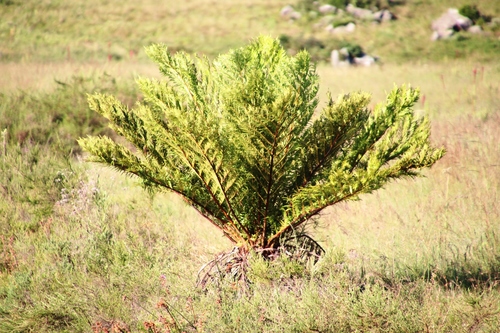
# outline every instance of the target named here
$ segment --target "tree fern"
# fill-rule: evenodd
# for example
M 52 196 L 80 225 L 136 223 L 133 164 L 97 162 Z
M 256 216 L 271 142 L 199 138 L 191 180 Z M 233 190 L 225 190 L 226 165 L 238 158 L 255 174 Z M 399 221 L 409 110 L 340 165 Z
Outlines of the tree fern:
M 412 109 L 419 96 L 418 90 L 403 86 L 396 88 L 372 111 L 367 108 L 370 98 L 365 93 L 351 93 L 334 99 L 329 95 L 325 108 L 318 110 L 318 76 L 307 52 L 303 51 L 290 58 L 275 39 L 259 37 L 247 46 L 222 55 L 213 61 L 182 53 L 170 54 L 166 46 L 158 44 L 146 48 L 147 54 L 157 63 L 164 78 L 160 80 L 141 79 L 137 82 L 145 98 L 130 110 L 112 96 L 97 94 L 89 97 L 90 108 L 109 119 L 111 128 L 130 142 L 136 149 L 130 149 L 105 137 L 87 137 L 79 140 L 80 145 L 90 153 L 90 160 L 110 165 L 125 173 L 139 177 L 147 188 L 173 191 L 182 197 L 240 247 L 258 249 L 277 248 L 284 237 L 308 221 L 326 207 L 379 189 L 390 180 L 417 175 L 422 168 L 430 166 L 443 156 L 445 150 L 432 147 L 429 141 L 429 121 L 425 118 L 415 118 Z

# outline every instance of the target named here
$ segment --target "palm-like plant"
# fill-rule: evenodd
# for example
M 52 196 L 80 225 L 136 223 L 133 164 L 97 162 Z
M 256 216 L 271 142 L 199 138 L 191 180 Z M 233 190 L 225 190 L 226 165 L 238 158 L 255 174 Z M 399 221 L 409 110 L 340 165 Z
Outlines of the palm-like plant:
M 293 57 L 288 56 L 277 40 L 260 36 L 247 46 L 222 55 L 212 62 L 205 58 L 191 57 L 183 53 L 170 55 L 165 45 L 152 45 L 146 49 L 147 53 L 159 66 L 164 80 L 139 79 L 138 84 L 145 98 L 132 109 L 128 109 L 112 96 L 97 94 L 89 97 L 90 107 L 109 119 L 111 128 L 134 145 L 136 149 L 130 149 L 105 137 L 90 137 L 79 140 L 80 145 L 91 154 L 91 161 L 103 163 L 140 178 L 147 188 L 168 190 L 177 193 L 242 249 L 274 249 L 282 245 L 283 240 L 326 207 L 380 188 L 392 179 L 416 175 L 421 168 L 430 166 L 443 156 L 444 150 L 430 146 L 428 119 L 414 117 L 412 107 L 419 97 L 418 91 L 407 87 L 394 88 L 385 102 L 368 111 L 369 95 L 362 93 L 351 93 L 334 100 L 329 96 L 326 106 L 315 115 L 318 104 L 318 76 L 307 52 L 301 52 Z

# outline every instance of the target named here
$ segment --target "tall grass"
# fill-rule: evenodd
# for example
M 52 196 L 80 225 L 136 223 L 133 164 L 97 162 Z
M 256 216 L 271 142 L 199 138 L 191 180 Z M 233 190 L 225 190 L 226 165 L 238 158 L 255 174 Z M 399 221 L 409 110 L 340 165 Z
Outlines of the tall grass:
M 92 76 L 74 76 L 66 82 L 55 79 L 56 86 L 55 91 L 31 93 L 22 90 L 12 93 L 0 93 L 0 112 L 3 116 L 0 120 L 0 128 L 5 129 L 8 136 L 7 140 L 22 146 L 29 142 L 53 146 L 69 152 L 78 153 L 79 147 L 76 142 L 77 138 L 94 133 L 101 135 L 105 134 L 111 135 L 103 118 L 90 111 L 87 105 L 87 94 L 94 91 L 99 91 L 119 94 L 124 102 L 130 104 L 139 96 L 129 82 L 121 83 L 114 78 L 106 74 Z

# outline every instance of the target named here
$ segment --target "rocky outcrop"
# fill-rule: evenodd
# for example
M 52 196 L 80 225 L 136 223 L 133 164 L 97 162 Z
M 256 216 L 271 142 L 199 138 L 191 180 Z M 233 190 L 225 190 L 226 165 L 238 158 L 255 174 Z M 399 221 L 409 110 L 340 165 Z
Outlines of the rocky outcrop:
M 482 27 L 478 25 L 474 25 L 467 29 L 468 32 L 474 34 L 479 34 L 483 32 L 482 28 L 480 28 Z
M 369 67 L 375 64 L 378 60 L 378 58 L 363 53 L 363 54 L 356 56 L 350 53 L 347 48 L 343 48 L 339 50 L 333 50 L 331 53 L 331 65 L 334 67 L 360 66 L 365 67 Z
M 469 18 L 464 16 L 459 13 L 458 9 L 450 8 L 447 12 L 437 19 L 432 22 L 432 26 L 433 33 L 431 39 L 434 40 L 445 39 L 450 37 L 457 31 L 466 31 L 473 26 L 473 22 Z
M 326 16 L 334 16 L 342 18 L 348 13 L 348 17 L 352 17 L 357 20 L 362 20 L 380 22 L 387 22 L 396 19 L 395 15 L 386 9 L 381 10 L 374 12 L 371 10 L 357 7 L 349 3 L 344 10 L 329 4 L 320 4 L 319 2 L 315 2 L 315 8 L 312 12 L 304 14 L 315 18 L 319 16 L 324 18 Z M 281 9 L 280 14 L 283 19 L 296 20 L 301 18 L 302 14 L 294 9 L 290 4 Z M 316 29 L 322 25 L 321 20 L 315 24 Z M 347 32 L 342 28 L 335 32 L 342 33 Z M 350 28 L 346 29 L 348 33 Z M 328 28 L 332 29 L 333 27 Z
M 351 4 L 346 5 L 346 11 L 354 17 L 359 19 L 372 20 L 374 17 L 373 12 L 370 10 L 357 7 Z
M 332 5 L 326 4 L 327 5 L 323 5 L 319 6 L 318 11 L 322 14 L 329 14 L 334 13 L 338 10 L 337 9 L 336 7 Z
M 378 59 L 372 56 L 368 55 L 365 55 L 361 57 L 354 57 L 353 62 L 354 60 L 354 64 L 358 66 L 369 67 L 375 64 Z
M 387 9 L 383 9 L 383 10 L 376 12 L 373 15 L 375 20 L 379 22 L 386 22 L 397 19 L 396 18 L 395 15 L 388 10 Z
M 372 21 L 383 22 L 387 22 L 396 19 L 395 15 L 386 9 L 381 10 L 376 12 L 370 10 L 357 7 L 351 4 L 348 4 L 345 10 L 355 18 L 363 20 Z
M 287 5 L 281 9 L 280 14 L 282 18 L 291 20 L 293 20 L 291 21 L 300 19 L 302 15 L 299 12 L 295 11 L 293 7 L 289 5 Z
M 331 24 L 326 27 L 325 30 L 333 34 L 340 34 L 351 33 L 355 31 L 356 27 L 356 25 L 355 24 L 351 22 L 346 25 L 335 27 Z
M 286 18 L 293 12 L 294 12 L 294 8 L 290 5 L 286 5 L 288 6 L 283 7 L 280 12 L 281 17 Z

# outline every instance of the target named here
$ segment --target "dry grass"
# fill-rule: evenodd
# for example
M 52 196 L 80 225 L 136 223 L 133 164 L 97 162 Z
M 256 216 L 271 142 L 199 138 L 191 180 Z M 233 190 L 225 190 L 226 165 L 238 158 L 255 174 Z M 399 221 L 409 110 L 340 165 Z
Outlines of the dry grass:
M 409 84 L 420 89 L 422 97 L 416 108 L 422 110 L 430 116 L 432 120 L 448 120 L 452 117 L 463 115 L 471 115 L 475 117 L 483 117 L 490 113 L 498 112 L 500 101 L 500 86 L 497 79 L 500 74 L 500 66 L 496 64 L 485 64 L 477 62 L 461 61 L 452 61 L 444 64 L 427 63 L 422 64 L 384 65 L 371 68 L 334 68 L 324 65 L 319 65 L 319 72 L 321 76 L 321 89 L 320 93 L 323 97 L 327 91 L 331 91 L 333 95 L 359 90 L 368 92 L 372 94 L 374 103 L 383 100 L 394 85 Z
M 159 75 L 157 68 L 150 63 L 149 64 L 133 62 L 106 62 L 84 63 L 68 62 L 64 62 L 54 63 L 0 63 L 0 70 L 2 74 L 0 77 L 0 88 L 2 92 L 12 92 L 17 90 L 46 92 L 54 89 L 57 85 L 54 80 L 65 82 L 69 80 L 72 76 L 87 76 L 98 75 L 106 73 L 116 78 L 132 81 L 137 76 L 154 77 Z

